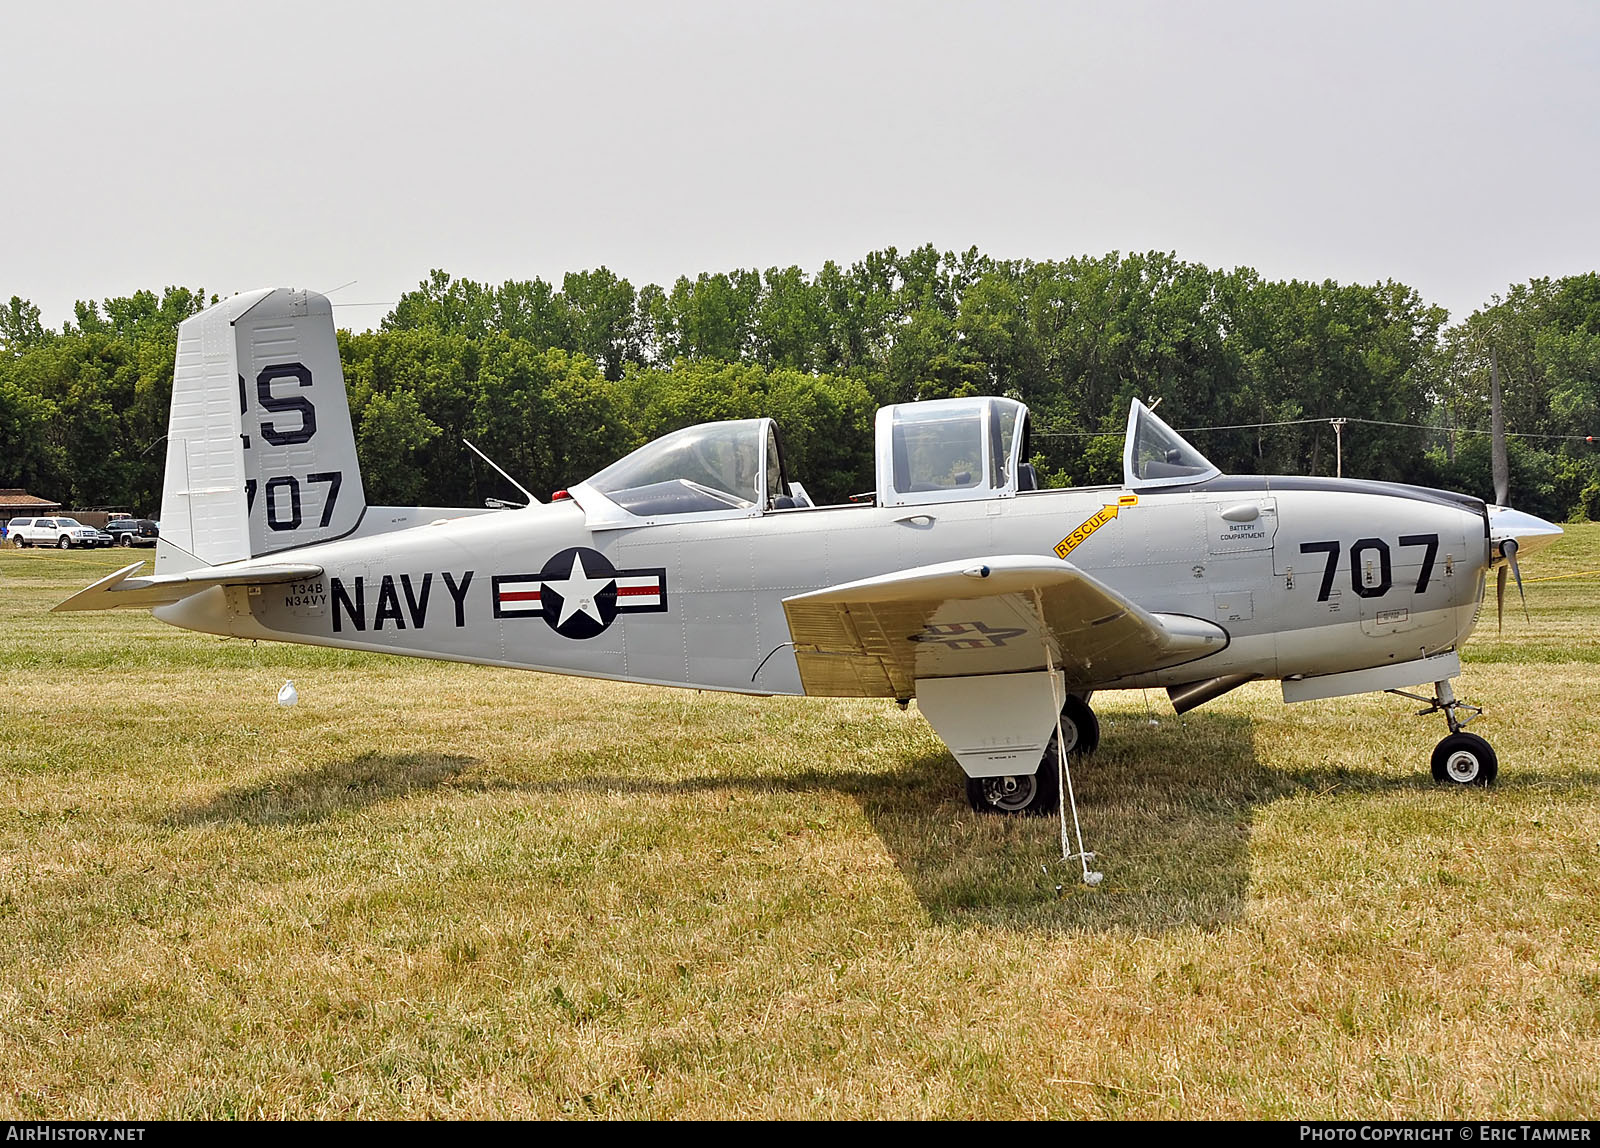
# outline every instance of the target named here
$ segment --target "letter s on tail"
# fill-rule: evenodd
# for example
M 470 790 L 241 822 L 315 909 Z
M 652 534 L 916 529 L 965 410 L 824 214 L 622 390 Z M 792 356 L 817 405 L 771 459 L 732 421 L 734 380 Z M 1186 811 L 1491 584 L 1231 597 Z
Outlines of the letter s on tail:
M 329 301 L 317 293 L 280 288 L 237 295 L 185 321 L 180 327 L 169 425 L 157 573 L 170 573 L 201 565 L 214 565 L 283 551 L 350 535 L 361 522 L 366 503 Z

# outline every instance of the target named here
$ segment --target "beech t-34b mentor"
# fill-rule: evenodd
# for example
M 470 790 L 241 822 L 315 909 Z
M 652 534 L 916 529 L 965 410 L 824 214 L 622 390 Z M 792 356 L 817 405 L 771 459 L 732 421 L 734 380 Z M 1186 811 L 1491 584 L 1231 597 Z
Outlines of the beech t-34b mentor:
M 378 507 L 366 504 L 328 300 L 313 293 L 278 288 L 239 295 L 183 323 L 179 336 L 155 574 L 129 566 L 81 591 L 55 609 L 148 608 L 163 621 L 195 631 L 747 694 L 912 698 L 963 768 L 974 807 L 1011 813 L 1056 808 L 1059 747 L 1081 754 L 1097 745 L 1094 691 L 1164 686 L 1181 713 L 1254 679 L 1280 679 L 1286 702 L 1409 688 L 1450 726 L 1431 759 L 1441 782 L 1488 784 L 1498 768 L 1490 745 L 1462 728 L 1480 711 L 1457 700 L 1450 685 L 1483 600 L 1487 574 L 1562 533 L 1546 521 L 1456 493 L 1339 478 L 1226 476 L 1139 401 L 1130 408 L 1121 486 L 1036 490 L 1025 405 L 1005 398 L 956 399 L 885 406 L 876 416 L 876 495 L 870 502 L 817 507 L 787 472 L 773 421 L 761 418 L 686 427 L 644 446 L 548 503 L 507 510 Z

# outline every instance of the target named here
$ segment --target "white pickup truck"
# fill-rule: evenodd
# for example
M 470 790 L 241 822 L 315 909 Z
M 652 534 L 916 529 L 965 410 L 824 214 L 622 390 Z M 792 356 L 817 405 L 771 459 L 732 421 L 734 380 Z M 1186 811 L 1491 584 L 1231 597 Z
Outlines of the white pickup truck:
M 7 525 L 7 539 L 15 541 L 19 547 L 40 546 L 51 546 L 59 548 L 109 546 L 112 540 L 106 533 L 84 525 L 69 517 L 25 518 L 13 518 Z

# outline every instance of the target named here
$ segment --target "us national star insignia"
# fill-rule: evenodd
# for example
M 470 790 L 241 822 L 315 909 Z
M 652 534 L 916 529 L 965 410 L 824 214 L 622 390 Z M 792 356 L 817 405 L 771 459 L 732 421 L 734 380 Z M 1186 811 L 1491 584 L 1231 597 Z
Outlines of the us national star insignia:
M 601 552 L 585 547 L 573 547 L 553 555 L 538 574 L 497 575 L 492 578 L 494 615 L 497 619 L 538 616 L 561 637 L 583 640 L 595 637 L 607 630 L 620 612 L 663 612 L 667 610 L 666 568 L 617 570 Z

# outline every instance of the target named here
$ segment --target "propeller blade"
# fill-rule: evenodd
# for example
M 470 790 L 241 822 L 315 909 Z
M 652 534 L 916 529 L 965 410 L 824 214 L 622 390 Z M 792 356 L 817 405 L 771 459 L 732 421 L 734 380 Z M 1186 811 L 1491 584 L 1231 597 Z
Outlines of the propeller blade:
M 1492 470 L 1496 505 L 1507 506 L 1509 475 L 1502 398 L 1499 376 L 1497 350 L 1491 350 L 1491 424 Z
M 1517 554 L 1519 546 L 1515 538 L 1505 540 L 1501 547 L 1502 552 L 1507 558 L 1510 570 L 1516 581 L 1521 599 L 1526 621 L 1531 624 L 1531 617 L 1528 611 L 1523 583 L 1517 559 Z M 1503 588 L 1503 577 L 1501 583 Z
M 1497 570 L 1497 631 L 1503 633 L 1503 611 L 1505 592 L 1507 580 L 1507 568 L 1503 566 Z

